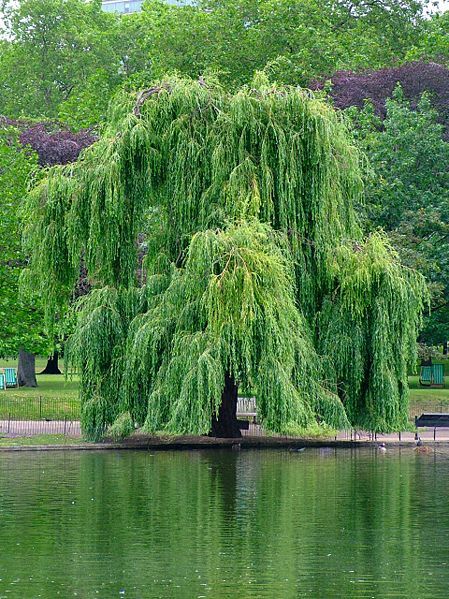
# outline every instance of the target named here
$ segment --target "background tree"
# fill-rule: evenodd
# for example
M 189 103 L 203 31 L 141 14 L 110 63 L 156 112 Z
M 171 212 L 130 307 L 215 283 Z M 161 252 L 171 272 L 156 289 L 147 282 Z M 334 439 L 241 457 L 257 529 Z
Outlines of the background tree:
M 0 68 L 2 73 L 0 91 L 0 105 L 2 113 L 14 118 L 22 116 L 41 118 L 57 118 L 62 115 L 72 126 L 83 127 L 97 124 L 103 117 L 112 91 L 122 79 L 120 73 L 120 55 L 114 42 L 118 20 L 116 16 L 102 12 L 100 0 L 85 3 L 81 0 L 20 0 L 20 2 L 7 3 L 4 13 L 4 33 L 6 37 L 0 57 Z M 84 103 L 79 105 L 80 98 Z
M 95 138 L 91 133 L 84 131 L 74 133 L 55 122 L 34 123 L 29 121 L 17 121 L 2 118 L 3 125 L 0 129 L 1 153 L 0 172 L 1 236 L 3 240 L 1 274 L 2 285 L 1 290 L 2 317 L 4 335 L 0 347 L 0 356 L 5 357 L 19 356 L 18 366 L 20 383 L 29 386 L 37 385 L 34 368 L 35 354 L 47 355 L 52 353 L 44 373 L 51 374 L 58 373 L 58 352 L 52 350 L 59 345 L 58 332 L 54 332 L 54 340 L 47 335 L 43 320 L 44 314 L 41 308 L 39 299 L 32 294 L 24 297 L 19 288 L 20 275 L 27 263 L 27 259 L 22 250 L 21 236 L 22 228 L 21 212 L 30 180 L 39 176 L 38 164 L 43 167 L 55 164 L 65 164 L 76 160 L 81 150 L 91 144 Z
M 0 132 L 0 210 L 1 214 L 0 225 L 0 313 L 2 324 L 2 334 L 0 338 L 0 357 L 8 357 L 19 354 L 19 384 L 23 386 L 37 386 L 34 368 L 34 353 L 47 353 L 51 347 L 43 325 L 43 313 L 38 303 L 34 303 L 29 297 L 23 297 L 19 292 L 19 277 L 25 265 L 25 259 L 21 245 L 21 233 L 20 208 L 23 200 L 26 195 L 29 178 L 35 171 L 37 163 L 36 155 L 28 151 L 24 151 L 18 139 L 18 132 L 10 128 L 2 128 Z
M 265 69 L 272 79 L 285 83 L 307 85 L 314 79 L 329 77 L 338 69 L 370 69 L 401 62 L 413 45 L 419 43 L 423 29 L 423 5 L 415 0 L 355 0 L 351 2 L 344 0 L 230 0 L 226 2 L 212 0 L 181 6 L 171 5 L 162 0 L 147 0 L 141 13 L 121 16 L 103 12 L 100 0 L 21 0 L 4 2 L 4 36 L 0 61 L 2 76 L 0 88 L 0 112 L 11 117 L 25 116 L 59 118 L 74 128 L 92 127 L 103 121 L 110 98 L 123 84 L 132 89 L 140 88 L 166 72 L 176 72 L 195 77 L 210 71 L 218 72 L 223 82 L 234 87 L 250 81 L 255 70 Z
M 46 121 L 37 123 L 28 121 L 11 121 L 20 131 L 19 141 L 23 148 L 30 148 L 37 153 L 39 165 L 43 167 L 53 166 L 59 164 L 63 165 L 76 161 L 81 151 L 92 144 L 96 140 L 96 136 L 89 130 L 84 130 L 73 132 L 69 128 L 58 122 Z
M 437 112 L 438 121 L 445 126 L 445 136 L 449 121 L 449 69 L 444 65 L 416 61 L 399 66 L 359 72 L 341 71 L 334 74 L 330 80 L 329 93 L 336 108 L 345 109 L 352 106 L 362 109 L 368 99 L 373 106 L 376 115 L 384 120 L 387 110 L 387 100 L 392 97 L 394 91 L 398 84 L 400 85 L 405 99 L 409 102 L 412 109 L 416 109 L 424 92 L 428 93 L 428 99 Z M 319 82 L 313 86 L 321 90 L 324 86 L 324 82 Z
M 232 96 L 211 82 L 170 79 L 115 103 L 109 126 L 99 140 L 73 166 L 52 168 L 47 179 L 29 195 L 27 237 L 32 259 L 32 270 L 49 311 L 70 295 L 77 280 L 80 260 L 84 259 L 94 290 L 80 302 L 77 327 L 71 342 L 71 358 L 81 373 L 82 418 L 85 434 L 95 439 L 111 424 L 128 434 L 136 422 L 152 432 L 238 434 L 235 407 L 239 385 L 257 393 L 259 419 L 268 430 L 286 432 L 318 422 L 341 428 L 347 423 L 377 430 L 395 430 L 407 423 L 407 367 L 415 358 L 415 343 L 425 289 L 422 277 L 400 265 L 394 252 L 378 234 L 363 241 L 353 208 L 362 192 L 358 155 L 337 115 L 329 107 L 295 88 L 272 88 L 261 78 Z M 136 242 L 143 231 L 147 241 L 146 274 L 142 287 L 135 278 L 139 262 Z
M 438 123 L 438 113 L 432 108 L 429 96 L 424 93 L 414 110 L 405 98 L 401 87 L 397 87 L 392 97 L 385 100 L 385 117 L 383 121 L 376 117 L 373 105 L 369 104 L 360 112 L 351 112 L 356 124 L 356 134 L 359 144 L 368 157 L 372 171 L 367 183 L 365 205 L 361 208 L 366 229 L 373 230 L 379 227 L 388 232 L 390 239 L 399 252 L 404 263 L 417 269 L 427 277 L 432 295 L 432 313 L 425 317 L 425 327 L 420 336 L 421 340 L 431 345 L 444 344 L 449 337 L 449 306 L 447 300 L 449 288 L 449 143 L 444 139 L 445 127 Z
M 316 77 L 332 75 L 337 69 L 346 68 L 356 69 L 380 67 L 402 59 L 420 32 L 422 12 L 422 4 L 414 0 L 344 1 L 324 0 L 226 0 L 204 0 L 196 6 L 170 6 L 161 0 L 147 0 L 142 13 L 138 18 L 141 24 L 141 38 L 151 61 L 152 77 L 174 70 L 185 75 L 196 77 L 208 70 L 219 72 L 223 81 L 234 86 L 250 81 L 254 72 L 265 68 L 275 80 L 285 83 L 306 85 Z
M 447 65 L 449 57 L 449 44 L 448 40 L 449 26 L 449 12 L 440 12 L 436 11 L 431 18 L 423 21 L 422 26 L 421 35 L 415 38 L 405 57 L 409 60 L 423 60 L 428 62 L 433 61 L 438 63 Z

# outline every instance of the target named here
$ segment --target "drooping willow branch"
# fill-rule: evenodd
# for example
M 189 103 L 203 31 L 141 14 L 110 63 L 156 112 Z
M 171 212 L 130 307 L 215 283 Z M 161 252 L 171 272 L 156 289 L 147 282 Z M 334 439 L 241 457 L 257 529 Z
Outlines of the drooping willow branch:
M 262 81 L 231 96 L 217 85 L 171 78 L 141 93 L 137 98 L 126 96 L 112 106 L 110 122 L 101 139 L 73 166 L 51 170 L 47 179 L 28 199 L 29 224 L 26 231 L 34 276 L 50 310 L 69 294 L 76 281 L 81 256 L 95 290 L 80 302 L 70 355 L 82 374 L 83 428 L 90 437 L 99 437 L 114 420 L 128 430 L 130 421 L 145 425 L 148 430 L 206 433 L 221 397 L 225 373 L 231 373 L 240 386 L 255 392 L 264 427 L 283 433 L 316 421 L 337 427 L 349 424 L 379 430 L 397 430 L 407 419 L 407 366 L 414 358 L 414 348 L 426 289 L 420 276 L 400 265 L 398 258 L 380 234 L 363 240 L 353 207 L 363 193 L 359 157 L 336 113 L 310 93 L 291 87 L 276 88 Z M 138 235 L 144 231 L 146 240 L 145 285 L 139 289 L 136 279 Z
M 136 101 L 135 105 L 133 109 L 133 114 L 138 117 L 142 116 L 141 115 L 141 108 L 145 102 L 150 97 L 155 94 L 159 94 L 163 89 L 170 91 L 170 86 L 155 86 L 155 87 L 139 92 Z

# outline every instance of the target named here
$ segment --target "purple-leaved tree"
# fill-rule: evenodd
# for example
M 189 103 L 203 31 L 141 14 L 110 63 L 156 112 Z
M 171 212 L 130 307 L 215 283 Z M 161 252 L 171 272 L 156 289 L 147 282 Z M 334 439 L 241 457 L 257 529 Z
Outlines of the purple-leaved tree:
M 383 118 L 386 114 L 385 100 L 391 96 L 396 86 L 400 82 L 405 98 L 410 102 L 412 108 L 416 108 L 422 94 L 426 91 L 430 94 L 431 101 L 434 107 L 438 112 L 441 122 L 449 130 L 449 69 L 441 64 L 416 61 L 399 66 L 372 71 L 355 72 L 349 71 L 337 71 L 331 79 L 331 85 L 330 94 L 334 102 L 335 107 L 342 109 L 352 106 L 363 107 L 365 100 L 371 101 L 377 114 Z M 312 86 L 316 89 L 322 89 L 326 83 L 316 81 Z

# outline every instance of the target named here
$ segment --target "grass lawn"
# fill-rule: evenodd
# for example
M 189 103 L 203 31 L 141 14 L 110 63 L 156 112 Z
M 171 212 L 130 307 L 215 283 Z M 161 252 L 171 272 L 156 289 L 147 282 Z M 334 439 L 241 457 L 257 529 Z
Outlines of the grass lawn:
M 63 399 L 69 400 L 78 398 L 79 377 L 76 375 L 71 375 L 66 379 L 64 374 L 58 375 L 42 375 L 38 374 L 45 368 L 47 362 L 46 358 L 36 357 L 36 369 L 38 388 L 11 388 L 7 390 L 8 397 L 17 398 L 39 398 L 39 396 L 48 398 Z M 17 359 L 0 359 L 0 369 L 6 367 L 12 367 L 17 370 Z M 63 361 L 60 361 L 60 368 L 63 372 Z
M 50 434 L 42 434 L 42 435 L 8 438 L 4 437 L 0 437 L 0 447 L 5 446 L 9 447 L 14 446 L 48 445 L 70 445 L 79 444 L 81 441 L 79 437 L 71 437 L 66 435 Z
M 64 375 L 37 375 L 38 387 L 34 388 L 9 388 L 2 397 L 5 395 L 9 398 L 14 399 L 22 398 L 35 399 L 41 397 L 50 399 L 73 400 L 78 398 L 78 393 L 79 381 L 78 377 L 74 375 L 66 380 Z
M 28 420 L 47 419 L 51 420 L 64 419 L 75 420 L 79 419 L 80 409 L 80 403 L 78 397 L 78 380 L 65 380 L 64 375 L 41 375 L 38 379 L 38 388 L 12 388 L 0 392 L 0 419 L 8 419 L 10 415 L 15 420 Z
M 421 387 L 419 384 L 419 375 L 409 376 L 410 396 L 410 415 L 413 417 L 424 412 L 449 412 L 449 378 L 447 374 L 446 375 L 445 387 L 441 389 L 437 388 L 433 388 Z
M 36 358 L 36 367 L 38 387 L 34 388 L 10 388 L 5 391 L 0 391 L 0 419 L 8 419 L 9 415 L 15 419 L 35 420 L 40 419 L 79 419 L 80 406 L 78 396 L 79 379 L 77 375 L 72 375 L 66 380 L 65 375 L 38 375 L 39 371 L 45 368 L 46 359 Z M 15 360 L 0 360 L 0 368 L 7 366 L 18 368 Z

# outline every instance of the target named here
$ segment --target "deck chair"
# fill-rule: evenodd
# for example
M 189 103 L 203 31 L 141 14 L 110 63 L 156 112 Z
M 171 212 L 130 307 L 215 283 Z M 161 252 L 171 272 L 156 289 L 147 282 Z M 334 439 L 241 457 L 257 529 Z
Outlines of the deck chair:
M 0 390 L 6 390 L 6 386 L 5 375 L 2 373 L 0 373 Z
M 428 386 L 430 387 L 432 383 L 432 373 L 433 367 L 431 366 L 422 366 L 420 370 L 420 375 L 419 382 L 421 386 Z
M 444 368 L 442 364 L 435 364 L 432 366 L 433 372 L 433 379 L 431 385 L 433 387 L 443 387 L 444 385 Z
M 6 386 L 7 388 L 12 387 L 18 387 L 16 371 L 14 368 L 5 368 L 4 371 L 5 380 Z

